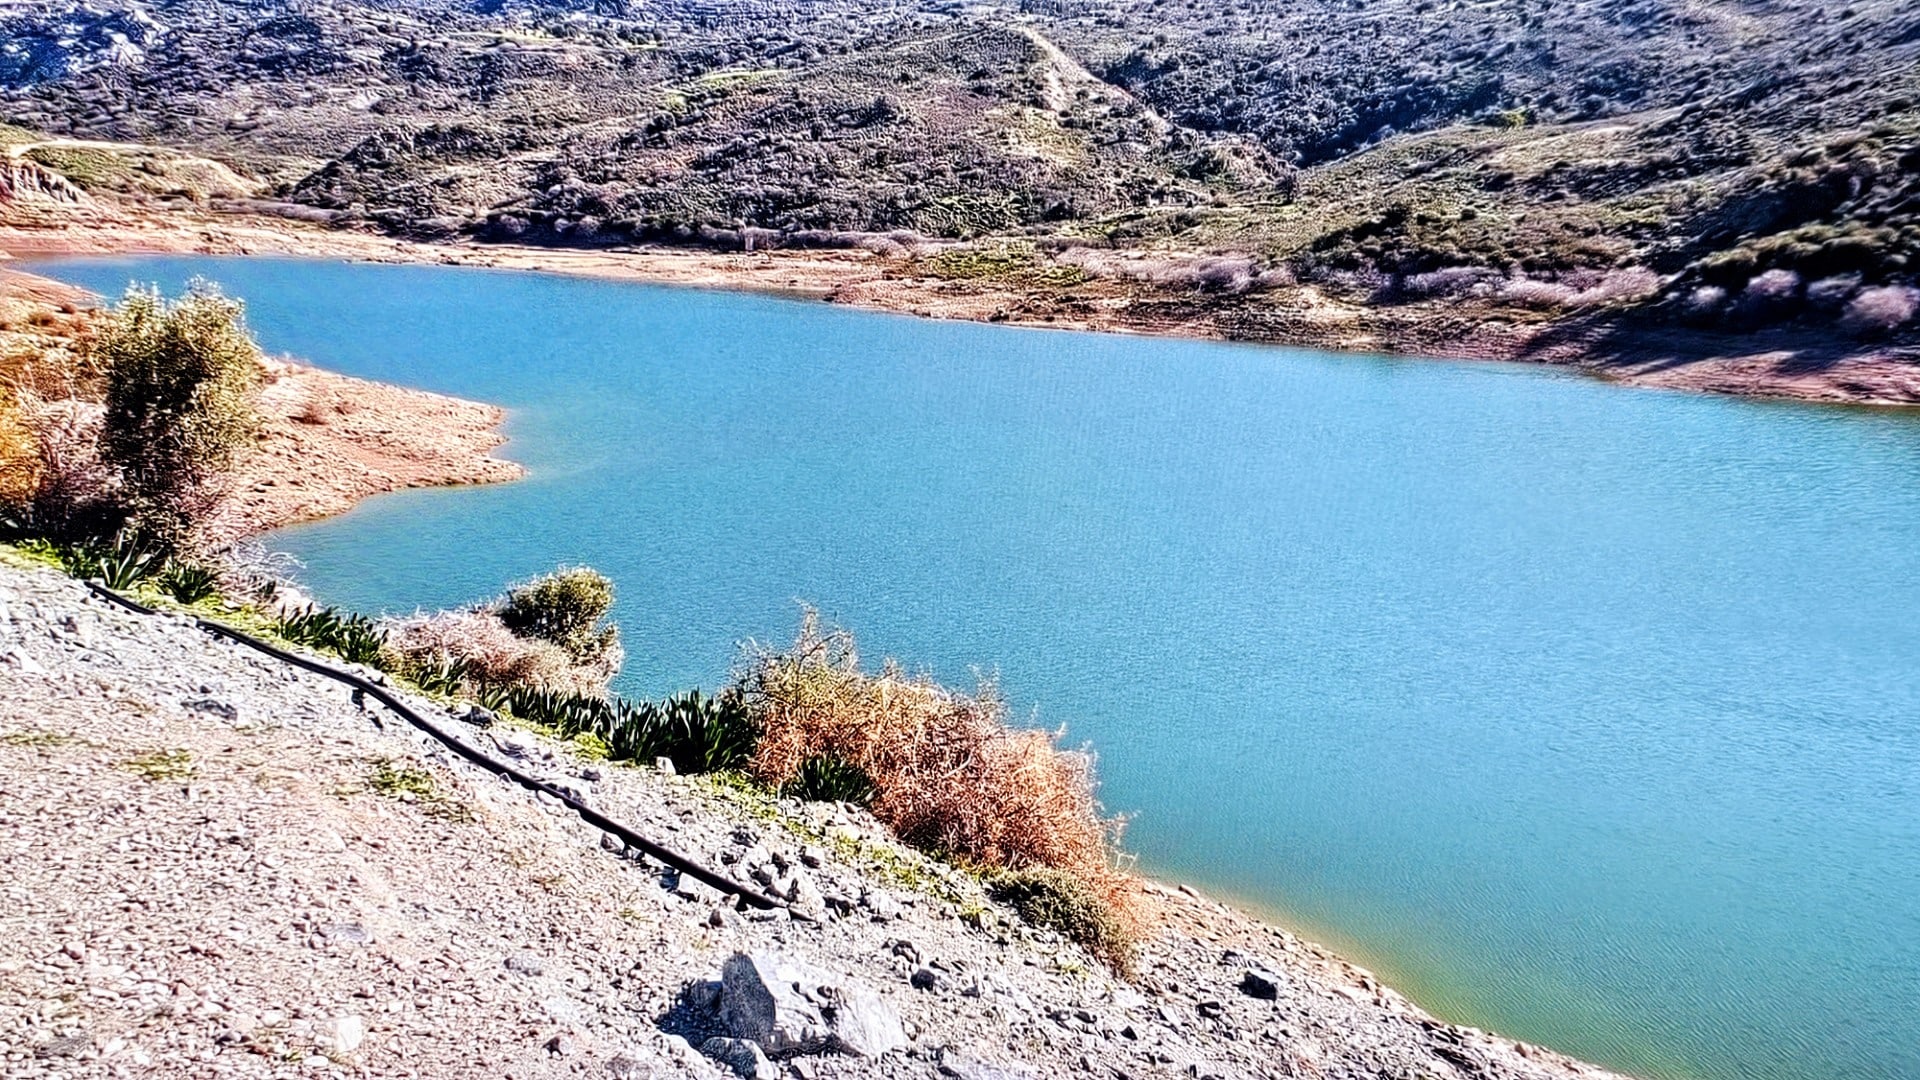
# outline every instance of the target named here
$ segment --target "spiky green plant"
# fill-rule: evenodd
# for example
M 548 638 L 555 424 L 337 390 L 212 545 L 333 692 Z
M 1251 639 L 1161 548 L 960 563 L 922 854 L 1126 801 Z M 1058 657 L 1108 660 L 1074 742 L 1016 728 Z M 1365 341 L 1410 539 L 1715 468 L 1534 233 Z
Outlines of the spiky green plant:
M 317 609 L 309 607 L 299 612 L 280 618 L 273 626 L 274 632 L 287 640 L 332 652 L 349 662 L 370 666 L 379 666 L 384 655 L 385 639 L 377 624 L 366 616 L 350 613 L 344 614 L 332 607 Z
M 806 760 L 793 778 L 780 788 L 779 794 L 804 800 L 842 802 L 865 806 L 878 794 L 871 779 L 857 767 L 833 756 L 816 756 Z
M 155 583 L 163 593 L 182 604 L 191 605 L 216 597 L 219 591 L 217 574 L 209 568 L 202 565 L 174 562 L 158 575 Z
M 106 539 L 80 544 L 57 546 L 54 552 L 68 574 L 77 578 L 99 580 L 110 589 L 124 591 L 161 573 L 167 564 L 166 553 L 124 532 Z
M 470 666 L 466 661 L 453 657 L 440 657 L 405 666 L 399 673 L 426 693 L 444 696 L 457 695 L 469 682 Z

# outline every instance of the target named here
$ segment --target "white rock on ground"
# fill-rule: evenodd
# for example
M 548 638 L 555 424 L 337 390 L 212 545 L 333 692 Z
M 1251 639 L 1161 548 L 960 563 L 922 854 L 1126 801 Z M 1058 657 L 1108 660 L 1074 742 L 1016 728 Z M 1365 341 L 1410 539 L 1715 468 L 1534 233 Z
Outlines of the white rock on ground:
M 0 563 L 0 1074 L 10 1078 L 315 1076 L 725 1078 L 742 1059 L 755 1076 L 834 1077 L 1476 1077 L 1529 1080 L 1607 1075 L 1545 1051 L 1436 1021 L 1327 952 L 1186 891 L 1147 886 L 1163 930 L 1142 949 L 1137 982 L 1118 981 L 1053 933 L 1025 928 L 963 876 L 893 844 L 870 817 L 833 806 L 772 802 L 663 770 L 588 762 L 542 737 L 511 738 L 521 767 L 593 792 L 595 806 L 669 846 L 744 880 L 757 871 L 821 902 L 805 916 L 735 909 L 643 856 L 609 853 L 603 833 L 454 757 L 375 705 L 358 706 L 347 688 L 212 637 L 178 617 L 138 617 L 108 606 L 56 571 Z M 761 1031 L 736 954 L 774 997 L 769 972 L 805 967 L 802 1017 L 761 1060 L 714 1039 Z M 496 744 L 443 708 L 418 704 L 491 753 Z

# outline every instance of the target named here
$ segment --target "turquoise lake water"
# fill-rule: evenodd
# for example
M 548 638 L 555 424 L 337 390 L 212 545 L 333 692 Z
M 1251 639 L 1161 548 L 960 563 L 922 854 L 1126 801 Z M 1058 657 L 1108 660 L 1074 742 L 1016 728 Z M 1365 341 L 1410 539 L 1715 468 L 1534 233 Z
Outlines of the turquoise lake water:
M 1438 1013 L 1654 1078 L 1920 1078 L 1920 415 L 1747 402 L 1627 389 L 1544 371 L 921 321 L 755 296 L 479 271 L 208 258 L 62 261 L 46 272 L 112 294 L 135 278 L 175 289 L 197 272 L 245 298 L 262 343 L 335 369 L 495 402 L 512 409 L 510 455 L 533 471 L 518 485 L 386 496 L 343 518 L 278 534 L 324 599 L 369 611 L 462 604 L 563 561 L 588 561 L 616 578 L 634 694 L 722 683 L 740 639 L 786 640 L 804 599 L 856 633 L 870 659 L 891 655 L 957 683 L 993 670 L 1020 713 L 1097 747 L 1108 807 L 1135 815 L 1127 840 L 1146 868 L 1239 898 L 1346 952 Z

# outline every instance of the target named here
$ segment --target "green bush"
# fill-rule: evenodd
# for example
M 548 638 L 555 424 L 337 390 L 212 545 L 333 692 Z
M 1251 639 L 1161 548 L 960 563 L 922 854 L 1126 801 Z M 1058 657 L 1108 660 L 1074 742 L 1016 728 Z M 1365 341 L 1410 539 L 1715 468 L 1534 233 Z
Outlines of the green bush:
M 88 357 L 107 372 L 106 408 L 100 439 L 101 458 L 119 472 L 121 494 L 132 527 L 148 541 L 168 552 L 187 544 L 216 501 L 210 482 L 230 467 L 239 450 L 250 443 L 260 421 L 254 404 L 261 374 L 260 351 L 242 324 L 243 305 L 221 295 L 213 285 L 196 280 L 182 299 L 167 302 L 156 290 L 130 289 L 87 346 Z
M 989 882 L 989 892 L 996 899 L 1013 907 L 1028 924 L 1058 931 L 1124 975 L 1131 972 L 1137 949 L 1137 934 L 1129 924 L 1117 915 L 1114 905 L 1080 876 L 1047 867 L 1006 872 Z
M 590 663 L 618 644 L 618 627 L 601 624 L 614 603 L 614 585 L 603 575 L 587 567 L 563 568 L 510 590 L 497 611 L 503 624 L 518 637 L 547 641 L 567 651 L 577 663 Z

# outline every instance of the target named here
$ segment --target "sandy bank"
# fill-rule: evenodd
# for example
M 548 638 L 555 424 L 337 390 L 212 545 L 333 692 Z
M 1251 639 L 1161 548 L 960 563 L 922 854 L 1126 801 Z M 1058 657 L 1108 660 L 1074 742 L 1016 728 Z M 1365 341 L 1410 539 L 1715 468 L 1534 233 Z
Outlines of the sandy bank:
M 524 474 L 519 465 L 491 455 L 506 440 L 498 429 L 506 415 L 500 408 L 429 392 L 358 379 L 282 359 L 267 359 L 260 406 L 263 423 L 255 450 L 241 457 L 218 530 L 222 535 L 249 536 L 285 525 L 342 513 L 369 496 L 408 488 L 512 481 Z M 0 267 L 0 365 L 6 376 L 45 384 L 69 363 L 72 343 L 84 335 L 100 298 L 58 282 Z
M 506 417 L 500 408 L 437 394 L 359 379 L 283 361 L 270 361 L 260 406 L 265 420 L 259 445 L 243 462 L 229 506 L 240 535 L 250 535 L 284 525 L 340 514 L 368 496 L 409 488 L 504 482 L 524 475 L 520 465 L 490 455 L 504 440 L 497 427 Z
M 27 255 L 138 253 L 273 254 L 553 272 L 676 285 L 775 292 L 897 313 L 1050 328 L 1258 342 L 1339 351 L 1447 359 L 1534 362 L 1572 368 L 1627 385 L 1839 403 L 1899 406 L 1920 404 L 1920 355 L 1902 349 L 1861 350 L 1857 344 L 1794 331 L 1745 336 L 1651 328 L 1629 332 L 1510 311 L 1473 309 L 1452 301 L 1372 306 L 1338 299 L 1308 285 L 1235 296 L 1169 291 L 1126 281 L 1098 279 L 1067 288 L 1028 287 L 989 279 L 945 280 L 916 276 L 914 264 L 861 251 L 789 251 L 733 253 L 678 249 L 568 249 L 460 242 L 427 244 L 270 217 L 117 211 L 110 214 L 69 215 L 57 225 L 0 225 L 0 253 Z

